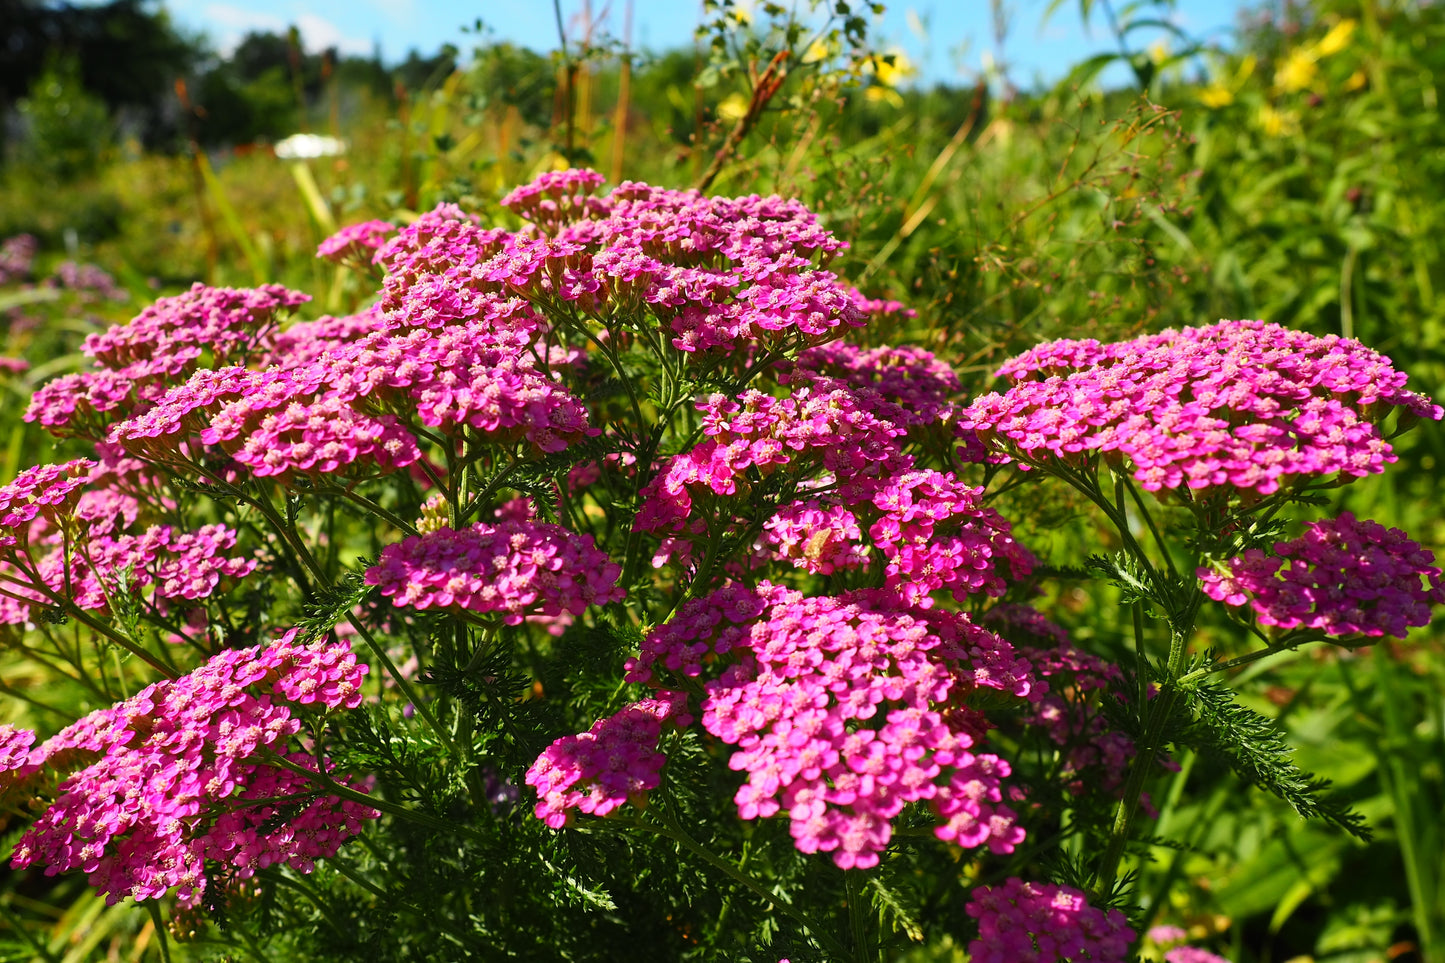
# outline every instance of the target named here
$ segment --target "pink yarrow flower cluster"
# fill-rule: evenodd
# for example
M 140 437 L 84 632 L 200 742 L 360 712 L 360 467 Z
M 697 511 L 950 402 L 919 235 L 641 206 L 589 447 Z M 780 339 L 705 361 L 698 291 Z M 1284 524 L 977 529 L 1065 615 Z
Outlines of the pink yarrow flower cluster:
M 710 662 L 727 667 L 705 684 L 700 714 L 704 730 L 737 749 L 728 765 L 749 775 L 734 797 L 742 819 L 786 813 L 799 850 L 829 853 L 840 868 L 873 866 L 892 837 L 891 821 L 910 803 L 925 801 L 938 817 L 937 837 L 968 847 L 987 845 L 993 852 L 1010 852 L 1024 837 L 1012 811 L 1001 801 L 1010 766 L 995 754 L 977 751 L 987 721 L 965 701 L 975 689 L 994 689 L 1019 697 L 1030 697 L 1036 688 L 1029 668 L 1002 639 L 955 613 L 904 609 L 886 592 L 814 598 L 764 582 L 755 590 L 735 583 L 685 604 L 670 621 L 647 634 L 639 657 L 628 662 L 628 680 L 660 686 L 663 678 L 697 677 Z
M 1035 462 L 1050 457 L 1075 466 L 1094 454 L 1125 460 L 1145 490 L 1242 488 L 1265 496 L 1295 478 L 1377 473 L 1397 458 L 1380 430 L 1380 422 L 1397 407 L 1411 416 L 1441 419 L 1442 407 L 1405 388 L 1406 378 L 1385 357 L 1352 340 L 1316 336 L 1257 321 L 1224 321 L 1208 327 L 1184 329 L 1112 344 L 1067 340 L 1047 343 L 1004 364 L 999 373 L 1015 382 L 1008 391 L 979 397 L 961 415 L 957 430 L 967 438 L 981 437 L 1003 455 Z
M 1232 606 L 1250 605 L 1260 623 L 1285 629 L 1310 628 L 1331 636 L 1406 637 L 1409 628 L 1430 624 L 1432 605 L 1445 603 L 1445 592 L 1433 554 L 1400 532 L 1346 512 L 1335 518 L 1309 524 L 1301 537 L 1274 545 L 1274 556 L 1255 548 L 1232 560 L 1221 570 L 1204 566 L 1197 571 L 1206 595 Z
M 222 366 L 261 356 L 270 348 L 279 317 L 309 300 L 309 296 L 273 284 L 253 289 L 212 288 L 198 283 L 185 294 L 158 300 L 129 323 L 87 337 L 83 350 L 96 360 L 92 369 L 52 380 L 36 391 L 24 416 L 56 434 L 104 435 L 101 426 L 111 418 L 139 414 L 171 386 L 208 364 Z
M 393 410 L 413 414 L 422 425 L 453 435 L 470 429 L 504 445 L 522 439 L 544 452 L 560 451 L 572 442 L 599 432 L 588 424 L 587 410 L 560 384 L 544 375 L 517 346 L 499 346 L 493 330 L 472 324 L 437 329 L 358 331 L 360 338 L 335 338 L 317 353 L 304 352 L 300 363 L 255 372 L 236 368 L 199 373 L 158 398 L 153 409 L 111 427 L 110 440 L 146 457 L 165 458 L 181 438 L 195 432 L 201 444 L 217 446 L 256 475 L 330 474 L 354 467 L 386 471 L 416 463 L 422 456 L 415 434 Z
M 660 784 L 661 771 L 666 759 L 657 747 L 664 725 L 684 727 L 693 721 L 686 708 L 687 693 L 662 691 L 654 698 L 641 700 L 608 717 L 598 720 L 587 733 L 565 737 L 552 743 L 529 768 L 524 781 L 538 792 L 535 815 L 555 830 L 566 826 L 576 812 L 602 817 L 627 802 L 638 804 L 646 793 Z
M 960 601 L 974 592 L 1001 597 L 1008 584 L 1000 568 L 1005 569 L 1009 581 L 1025 578 L 1037 563 L 1032 553 L 1013 539 L 1010 524 L 993 510 L 979 503 L 984 490 L 961 484 L 952 473 L 920 470 L 901 473 L 885 481 L 862 486 L 864 493 L 871 492 L 871 507 L 878 515 L 868 532 L 886 560 L 884 588 L 897 593 L 908 605 L 932 606 L 931 592 L 946 588 Z
M 1232 963 L 1226 958 L 1197 947 L 1182 946 L 1169 950 L 1165 955 L 1165 963 Z
M 257 567 L 255 558 L 231 554 L 239 541 L 235 531 L 217 523 L 188 531 L 169 525 L 136 526 L 143 511 L 139 498 L 126 488 L 136 463 L 111 460 L 103 463 L 82 459 L 60 465 L 45 465 L 26 470 L 14 482 L 0 489 L 0 575 L 4 576 L 4 591 L 0 595 L 0 624 L 23 624 L 33 621 L 35 607 L 52 608 L 61 599 L 83 610 L 108 611 L 116 595 L 137 593 L 164 615 L 174 603 L 194 602 L 212 594 L 226 580 L 246 577 Z
M 175 889 L 182 905 L 198 905 L 217 866 L 237 878 L 247 878 L 266 865 L 281 864 L 309 873 L 316 859 L 330 856 L 378 812 L 317 790 L 304 775 L 272 764 L 277 756 L 304 770 L 318 772 L 315 757 L 288 747 L 302 725 L 297 713 L 358 707 L 366 665 L 359 665 L 345 643 L 304 645 L 293 630 L 270 645 L 223 652 L 189 675 L 154 683 L 130 699 L 87 716 L 33 749 L 34 734 L 13 730 L 0 733 L 0 797 L 13 804 L 53 792 L 53 800 L 17 843 L 11 862 L 15 868 L 44 865 L 47 875 L 80 869 L 111 904 L 123 898 L 155 899 Z M 277 804 L 279 798 L 301 799 L 293 807 Z
M 843 506 L 825 506 L 820 500 L 812 499 L 784 506 L 764 524 L 762 544 L 771 558 L 790 560 L 794 566 L 814 573 L 827 575 L 839 571 L 859 568 L 867 564 L 869 548 L 862 542 L 863 534 L 856 516 Z
M 497 524 L 479 523 L 460 531 L 442 528 L 387 546 L 365 576 L 367 584 L 376 585 L 398 605 L 420 608 L 456 608 L 485 614 L 500 613 L 507 624 L 520 625 L 528 616 L 580 615 L 589 604 L 603 605 L 623 599 L 624 591 L 615 584 L 622 570 L 596 547 L 591 535 L 579 535 L 561 526 L 531 521 L 502 521 Z
M 73 512 L 96 463 L 83 459 L 65 463 L 35 466 L 24 470 L 10 483 L 0 488 L 0 548 L 17 545 L 17 541 L 28 540 L 30 524 L 38 518 L 54 523 Z
M 322 242 L 318 247 L 317 256 L 338 263 L 350 261 L 369 264 L 388 236 L 397 229 L 392 223 L 380 220 L 370 220 L 345 227 Z
M 976 963 L 1125 963 L 1135 934 L 1117 908 L 1106 911 L 1090 906 L 1084 893 L 1071 887 L 1010 878 L 999 886 L 985 886 L 974 889 L 965 910 L 979 922 L 979 937 L 968 944 L 969 960 Z
M 912 427 L 940 422 L 952 414 L 961 385 L 953 369 L 930 352 L 914 346 L 863 348 L 841 341 L 810 348 L 801 353 L 781 380 L 788 384 L 811 384 L 818 388 L 846 385 L 867 396 L 877 396 L 879 415 L 898 424 Z
M 852 391 L 842 389 L 816 393 L 806 388 L 783 400 L 750 388 L 735 400 L 717 393 L 697 403 L 708 439 L 691 450 L 673 457 L 642 492 L 643 502 L 635 523 L 640 530 L 664 534 L 700 531 L 700 520 L 693 518 L 693 501 L 698 495 L 731 496 L 747 486 L 746 474 L 750 468 L 767 475 L 786 468 L 811 475 L 823 471 L 852 475 L 870 471 L 900 470 L 908 465 L 894 440 L 905 431 L 891 422 L 882 420 L 858 404 Z

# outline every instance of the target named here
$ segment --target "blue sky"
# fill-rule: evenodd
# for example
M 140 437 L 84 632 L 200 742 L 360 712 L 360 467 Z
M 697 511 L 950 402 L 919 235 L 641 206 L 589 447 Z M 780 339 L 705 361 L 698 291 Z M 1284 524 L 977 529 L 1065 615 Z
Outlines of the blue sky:
M 411 48 L 429 54 L 448 41 L 465 51 L 476 45 L 477 35 L 462 32 L 480 17 L 492 36 L 543 51 L 556 48 L 555 20 L 550 0 L 460 2 L 456 0 L 163 0 L 175 23 L 187 31 L 205 33 L 219 49 L 228 50 L 249 30 L 283 31 L 293 23 L 300 29 L 309 50 L 335 45 L 346 53 L 369 54 L 378 43 L 387 62 L 402 59 Z M 1091 30 L 1081 22 L 1077 0 L 1066 0 L 1045 26 L 1040 22 L 1048 0 L 1004 0 L 1012 23 L 1002 51 L 995 47 L 989 0 L 895 0 L 872 31 L 879 48 L 900 48 L 917 67 L 923 82 L 973 80 L 989 58 L 1006 60 L 1015 83 L 1027 88 L 1036 80 L 1052 82 L 1089 55 L 1117 48 L 1097 10 Z M 701 7 L 697 0 L 632 0 L 633 47 L 656 50 L 690 45 Z M 1168 18 L 1191 35 L 1227 44 L 1239 0 L 1178 0 Z M 621 38 L 627 0 L 591 0 L 590 9 L 611 35 Z M 562 11 L 571 31 L 580 31 L 585 0 L 562 0 Z M 1151 43 L 1150 34 L 1140 33 L 1140 46 Z

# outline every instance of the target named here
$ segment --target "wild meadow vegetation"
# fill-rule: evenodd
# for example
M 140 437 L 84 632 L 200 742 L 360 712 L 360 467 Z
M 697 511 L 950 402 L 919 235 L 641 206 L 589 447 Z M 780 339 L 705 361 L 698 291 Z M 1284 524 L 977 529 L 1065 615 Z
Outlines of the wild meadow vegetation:
M 544 55 L 490 41 L 389 67 L 258 34 L 224 59 L 178 36 L 144 5 L 16 9 L 12 47 L 0 204 L 0 653 L 0 953 L 14 960 L 879 960 L 1443 963 L 1445 955 L 1445 651 L 1430 619 L 1440 601 L 1441 384 L 1445 381 L 1445 124 L 1445 7 L 1391 0 L 1292 2 L 1249 10 L 1227 48 L 1140 39 L 1168 5 L 1083 8 L 1121 51 L 1080 65 L 1054 89 L 1018 91 L 1005 70 L 971 85 L 924 87 L 870 32 L 872 9 L 831 0 L 800 20 L 784 6 L 709 0 L 696 49 L 642 56 L 599 24 L 560 23 L 559 50 Z M 307 157 L 270 145 L 297 131 L 344 139 L 345 152 Z M 103 41 L 166 69 L 106 74 Z M 1125 64 L 1131 86 L 1103 89 L 1099 73 Z

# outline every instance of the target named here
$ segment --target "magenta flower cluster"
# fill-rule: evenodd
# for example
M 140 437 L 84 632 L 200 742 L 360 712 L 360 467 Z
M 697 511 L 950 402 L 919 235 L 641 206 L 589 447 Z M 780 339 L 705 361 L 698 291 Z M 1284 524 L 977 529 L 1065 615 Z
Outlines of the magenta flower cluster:
M 1286 629 L 1307 628 L 1330 636 L 1405 637 L 1410 627 L 1430 624 L 1432 605 L 1445 603 L 1445 591 L 1433 555 L 1400 531 L 1344 513 L 1337 517 L 1309 524 L 1301 537 L 1275 544 L 1273 556 L 1253 548 L 1220 569 L 1202 566 L 1197 573 L 1207 596 L 1232 606 L 1251 606 L 1260 624 Z
M 1024 881 L 1014 877 L 997 886 L 984 886 L 974 889 L 965 910 L 978 921 L 979 935 L 967 948 L 972 963 L 1126 963 L 1135 933 L 1117 908 L 1106 911 L 1090 906 L 1083 892 L 1064 885 Z
M 420 608 L 453 608 L 485 614 L 500 613 L 507 624 L 517 625 L 529 616 L 580 615 L 588 605 L 603 605 L 623 599 L 624 591 L 615 584 L 622 570 L 595 546 L 591 535 L 579 535 L 561 526 L 531 521 L 504 520 L 497 524 L 479 523 L 459 531 L 443 528 L 384 547 L 377 564 L 366 571 L 366 584 L 376 585 L 398 605 Z
M 794 566 L 814 573 L 828 575 L 840 571 L 859 568 L 867 564 L 869 549 L 863 542 L 863 532 L 855 515 L 843 506 L 826 506 L 816 498 L 783 506 L 763 525 L 762 544 L 768 551 L 771 558 L 790 561 Z
M 1112 344 L 1063 340 L 1042 345 L 1006 363 L 998 372 L 1015 382 L 1008 391 L 979 397 L 961 414 L 957 429 L 967 437 L 980 437 L 1005 456 L 1036 463 L 1052 458 L 1074 466 L 1095 454 L 1124 461 L 1145 489 L 1247 489 L 1264 496 L 1297 478 L 1339 475 L 1351 478 L 1379 472 L 1396 458 L 1379 424 L 1396 407 L 1415 417 L 1442 418 L 1442 409 L 1423 396 L 1405 389 L 1405 377 L 1383 356 L 1352 340 L 1312 335 L 1257 321 L 1224 321 L 1210 327 L 1184 329 Z
M 188 293 L 158 300 L 129 323 L 87 337 L 83 350 L 95 360 L 91 369 L 52 380 L 36 391 L 24 416 L 27 421 L 37 422 L 56 434 L 103 435 L 103 425 L 116 416 L 125 417 L 143 411 L 170 386 L 198 369 L 259 359 L 271 345 L 279 316 L 310 300 L 308 296 L 273 284 L 254 289 L 210 288 L 198 283 Z
M 83 459 L 60 465 L 45 465 L 26 470 L 0 493 L 0 624 L 24 624 L 34 621 L 34 607 L 50 608 L 65 600 L 82 610 L 109 611 L 116 595 L 141 594 L 158 613 L 165 614 L 173 604 L 193 603 L 214 593 L 224 580 L 245 578 L 257 567 L 255 558 L 231 554 L 237 546 L 237 532 L 217 523 L 186 531 L 170 525 L 136 526 L 143 510 L 138 497 L 124 488 L 137 485 L 133 462 L 98 463 Z
M 364 263 L 371 262 L 388 237 L 397 229 L 392 223 L 380 220 L 372 220 L 345 227 L 318 245 L 317 256 L 339 263 L 350 261 Z
M 393 411 L 411 412 L 423 426 L 454 435 L 469 429 L 500 445 L 524 440 L 544 452 L 560 451 L 571 442 L 593 434 L 585 409 L 564 387 L 542 373 L 517 345 L 500 345 L 495 331 L 480 322 L 433 330 L 366 331 L 365 326 L 317 328 L 317 338 L 339 334 L 342 340 L 316 348 L 293 343 L 300 359 L 293 365 L 280 363 L 262 372 L 236 368 L 200 372 L 156 398 L 154 408 L 111 427 L 109 439 L 140 455 L 153 458 L 174 457 L 179 437 L 194 433 L 200 443 L 219 447 L 255 475 L 330 474 L 354 465 L 385 471 L 406 466 L 422 458 L 415 432 Z
M 874 468 L 896 470 L 907 465 L 893 439 L 904 431 L 859 405 L 853 392 L 842 389 L 820 393 L 804 388 L 790 398 L 778 399 L 757 390 L 747 390 L 736 400 L 717 393 L 697 403 L 708 439 L 691 450 L 673 457 L 642 491 L 643 502 L 635 523 L 640 530 L 662 534 L 701 533 L 703 520 L 693 518 L 693 501 L 698 495 L 731 496 L 748 487 L 745 474 L 752 468 L 767 476 L 787 465 L 800 474 L 814 475 L 820 470 L 852 475 Z
M 886 481 L 858 486 L 863 494 L 870 494 L 877 517 L 868 532 L 886 561 L 885 588 L 898 594 L 905 603 L 927 608 L 933 604 L 932 592 L 947 588 L 959 601 L 972 594 L 1003 595 L 1009 581 L 1017 581 L 1029 575 L 1037 561 L 1032 554 L 1012 538 L 1010 524 L 995 511 L 979 503 L 984 490 L 961 484 L 953 474 L 924 469 L 899 473 Z
M 874 408 L 880 415 L 897 424 L 909 427 L 934 424 L 951 416 L 956 407 L 955 398 L 961 390 L 961 384 L 951 367 L 926 350 L 912 346 L 864 348 L 845 342 L 834 342 L 804 350 L 780 380 L 787 384 L 810 384 L 818 391 L 847 386 L 859 393 L 876 395 L 882 401 Z
M 0 245 L 0 285 L 8 285 L 22 282 L 29 277 L 39 248 L 39 243 L 36 237 L 30 234 L 19 234 L 6 238 Z
M 635 702 L 614 715 L 598 720 L 587 733 L 564 737 L 551 744 L 528 770 L 524 781 L 538 792 L 535 815 L 553 829 L 564 827 L 577 812 L 603 817 L 624 803 L 639 804 L 647 792 L 659 786 L 665 757 L 657 748 L 664 724 L 681 727 L 691 724 L 685 693 L 662 691 L 655 697 Z
M 95 463 L 82 459 L 60 464 L 46 464 L 25 469 L 10 483 L 0 488 L 0 549 L 28 541 L 30 526 L 38 517 L 54 525 L 63 516 L 71 514 L 82 493 Z
M 320 777 L 316 758 L 289 745 L 302 727 L 298 713 L 357 707 L 366 666 L 358 664 L 345 643 L 303 645 L 294 629 L 270 645 L 223 652 L 189 675 L 154 683 L 126 701 L 88 715 L 33 749 L 34 733 L 10 729 L 0 733 L 0 800 L 41 806 L 45 810 L 18 841 L 11 861 L 15 868 L 43 865 L 47 874 L 79 869 L 111 904 L 125 897 L 154 900 L 175 889 L 182 905 L 197 905 L 214 877 L 247 878 L 266 865 L 281 864 L 309 873 L 315 859 L 330 856 L 376 812 L 365 806 L 317 791 L 303 774 L 275 765 L 279 757 Z
M 1023 698 L 1035 693 L 1029 665 L 1016 657 L 1008 643 L 956 613 L 903 608 L 892 594 L 877 592 L 814 598 L 764 582 L 754 590 L 735 583 L 687 603 L 672 619 L 646 636 L 640 657 L 629 662 L 629 680 L 660 684 L 658 677 L 695 678 L 715 659 L 724 669 L 704 685 L 699 717 L 705 730 L 736 749 L 728 765 L 748 776 L 734 797 L 740 817 L 753 820 L 785 812 L 799 850 L 828 853 L 841 868 L 874 866 L 892 836 L 891 821 L 910 803 L 924 801 L 938 817 L 937 837 L 967 847 L 986 845 L 994 852 L 1009 853 L 1024 837 L 1013 812 L 1002 801 L 1009 764 L 994 754 L 977 751 L 987 723 L 965 701 L 975 689 L 992 689 Z
M 1180 946 L 1167 951 L 1165 955 L 1165 963 L 1232 963 L 1228 959 L 1200 948 L 1187 946 Z

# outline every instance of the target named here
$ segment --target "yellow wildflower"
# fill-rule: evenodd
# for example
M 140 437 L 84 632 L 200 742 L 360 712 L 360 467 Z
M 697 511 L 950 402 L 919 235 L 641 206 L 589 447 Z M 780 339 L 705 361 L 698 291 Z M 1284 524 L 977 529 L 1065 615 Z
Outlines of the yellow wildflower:
M 837 53 L 831 46 L 819 40 L 815 40 L 807 48 L 802 58 L 802 63 L 807 64 L 819 63 L 830 59 Z
M 914 74 L 916 70 L 906 55 L 900 50 L 894 49 L 883 55 L 874 55 L 862 64 L 862 72 L 866 75 L 872 75 L 883 85 L 892 88 L 899 86 L 900 82 Z
M 1257 61 L 1253 55 L 1246 55 L 1239 63 L 1232 76 L 1228 80 L 1216 79 L 1197 94 L 1198 99 L 1204 106 L 1214 109 L 1225 107 L 1233 103 L 1238 92 L 1243 89 L 1247 81 L 1254 71 Z
M 1275 85 L 1286 92 L 1296 92 L 1311 87 L 1318 77 L 1317 55 L 1314 47 L 1301 47 L 1292 51 L 1276 71 L 1275 78 Z
M 1234 100 L 1234 93 L 1230 88 L 1217 81 L 1202 89 L 1198 94 L 1198 99 L 1203 105 L 1212 109 L 1217 109 L 1230 105 Z
M 1353 19 L 1343 19 L 1332 27 L 1328 33 L 1316 44 L 1315 49 L 1319 57 L 1329 56 L 1342 50 L 1347 46 L 1351 37 L 1358 23 Z
M 750 101 L 738 92 L 734 92 L 718 104 L 717 114 L 721 119 L 731 122 L 736 122 L 746 115 Z
M 1299 129 L 1298 118 L 1293 112 L 1282 112 L 1269 105 L 1265 105 L 1260 108 L 1257 117 L 1258 126 L 1265 135 L 1271 137 L 1278 137 L 1297 133 Z
M 896 108 L 901 108 L 905 105 L 902 96 L 895 90 L 889 87 L 873 86 L 867 88 L 864 92 L 865 99 L 871 102 L 884 102 Z

